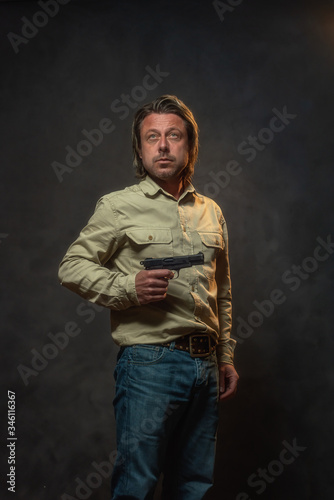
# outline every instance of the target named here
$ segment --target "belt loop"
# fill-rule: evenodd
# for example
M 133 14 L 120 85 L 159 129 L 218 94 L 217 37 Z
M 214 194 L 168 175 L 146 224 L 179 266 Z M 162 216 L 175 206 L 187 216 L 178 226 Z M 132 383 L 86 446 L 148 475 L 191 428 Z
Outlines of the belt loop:
M 169 349 L 170 351 L 174 351 L 175 347 L 175 341 L 172 341 L 170 344 Z

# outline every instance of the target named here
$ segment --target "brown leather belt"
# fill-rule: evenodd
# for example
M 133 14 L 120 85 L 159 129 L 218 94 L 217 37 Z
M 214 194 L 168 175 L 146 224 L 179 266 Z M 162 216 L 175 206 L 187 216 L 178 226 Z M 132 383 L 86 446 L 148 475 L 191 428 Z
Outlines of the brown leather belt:
M 209 355 L 213 353 L 216 349 L 216 345 L 210 335 L 206 334 L 189 334 L 191 335 L 186 335 L 179 338 L 175 341 L 175 349 L 181 350 L 187 352 L 189 352 L 192 357 L 204 357 Z M 171 345 L 172 342 L 160 344 L 167 347 Z

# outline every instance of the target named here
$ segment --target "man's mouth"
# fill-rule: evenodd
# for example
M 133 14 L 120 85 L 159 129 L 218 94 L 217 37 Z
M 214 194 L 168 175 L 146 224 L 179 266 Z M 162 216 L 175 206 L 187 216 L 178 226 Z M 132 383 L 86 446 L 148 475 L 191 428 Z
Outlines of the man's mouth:
M 165 157 L 163 157 L 158 159 L 157 158 L 156 162 L 171 162 L 172 160 L 172 159 Z

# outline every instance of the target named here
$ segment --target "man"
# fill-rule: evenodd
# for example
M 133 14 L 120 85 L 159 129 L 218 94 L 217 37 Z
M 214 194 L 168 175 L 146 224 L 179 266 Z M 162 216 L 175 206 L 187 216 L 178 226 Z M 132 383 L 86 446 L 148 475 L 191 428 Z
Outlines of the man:
M 235 394 L 238 376 L 233 366 L 234 341 L 230 338 L 231 320 L 231 293 L 226 224 L 220 208 L 211 200 L 197 193 L 190 181 L 198 153 L 198 128 L 192 113 L 176 96 L 164 95 L 139 109 L 135 114 L 132 131 L 134 161 L 140 183 L 102 197 L 94 214 L 75 242 L 71 245 L 60 266 L 59 276 L 62 283 L 85 298 L 111 309 L 112 337 L 120 347 L 115 373 L 116 389 L 114 404 L 116 421 L 118 453 L 112 479 L 112 500 L 129 499 L 152 499 L 160 473 L 164 473 L 163 496 L 166 500 L 200 500 L 212 484 L 216 433 L 218 418 L 218 400 L 227 399 Z M 144 270 L 140 262 L 149 257 L 157 258 L 193 254 L 204 252 L 204 264 L 180 270 L 178 278 L 169 269 Z

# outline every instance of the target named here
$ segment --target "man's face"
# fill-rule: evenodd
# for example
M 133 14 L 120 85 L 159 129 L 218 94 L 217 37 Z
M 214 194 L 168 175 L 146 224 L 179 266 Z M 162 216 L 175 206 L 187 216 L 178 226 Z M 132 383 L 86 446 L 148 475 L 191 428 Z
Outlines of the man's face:
M 141 148 L 139 152 L 145 169 L 152 178 L 157 181 L 179 181 L 181 173 L 188 163 L 188 137 L 186 128 L 183 119 L 177 115 L 173 114 L 162 114 L 152 113 L 145 118 L 142 123 L 140 132 L 141 140 Z

